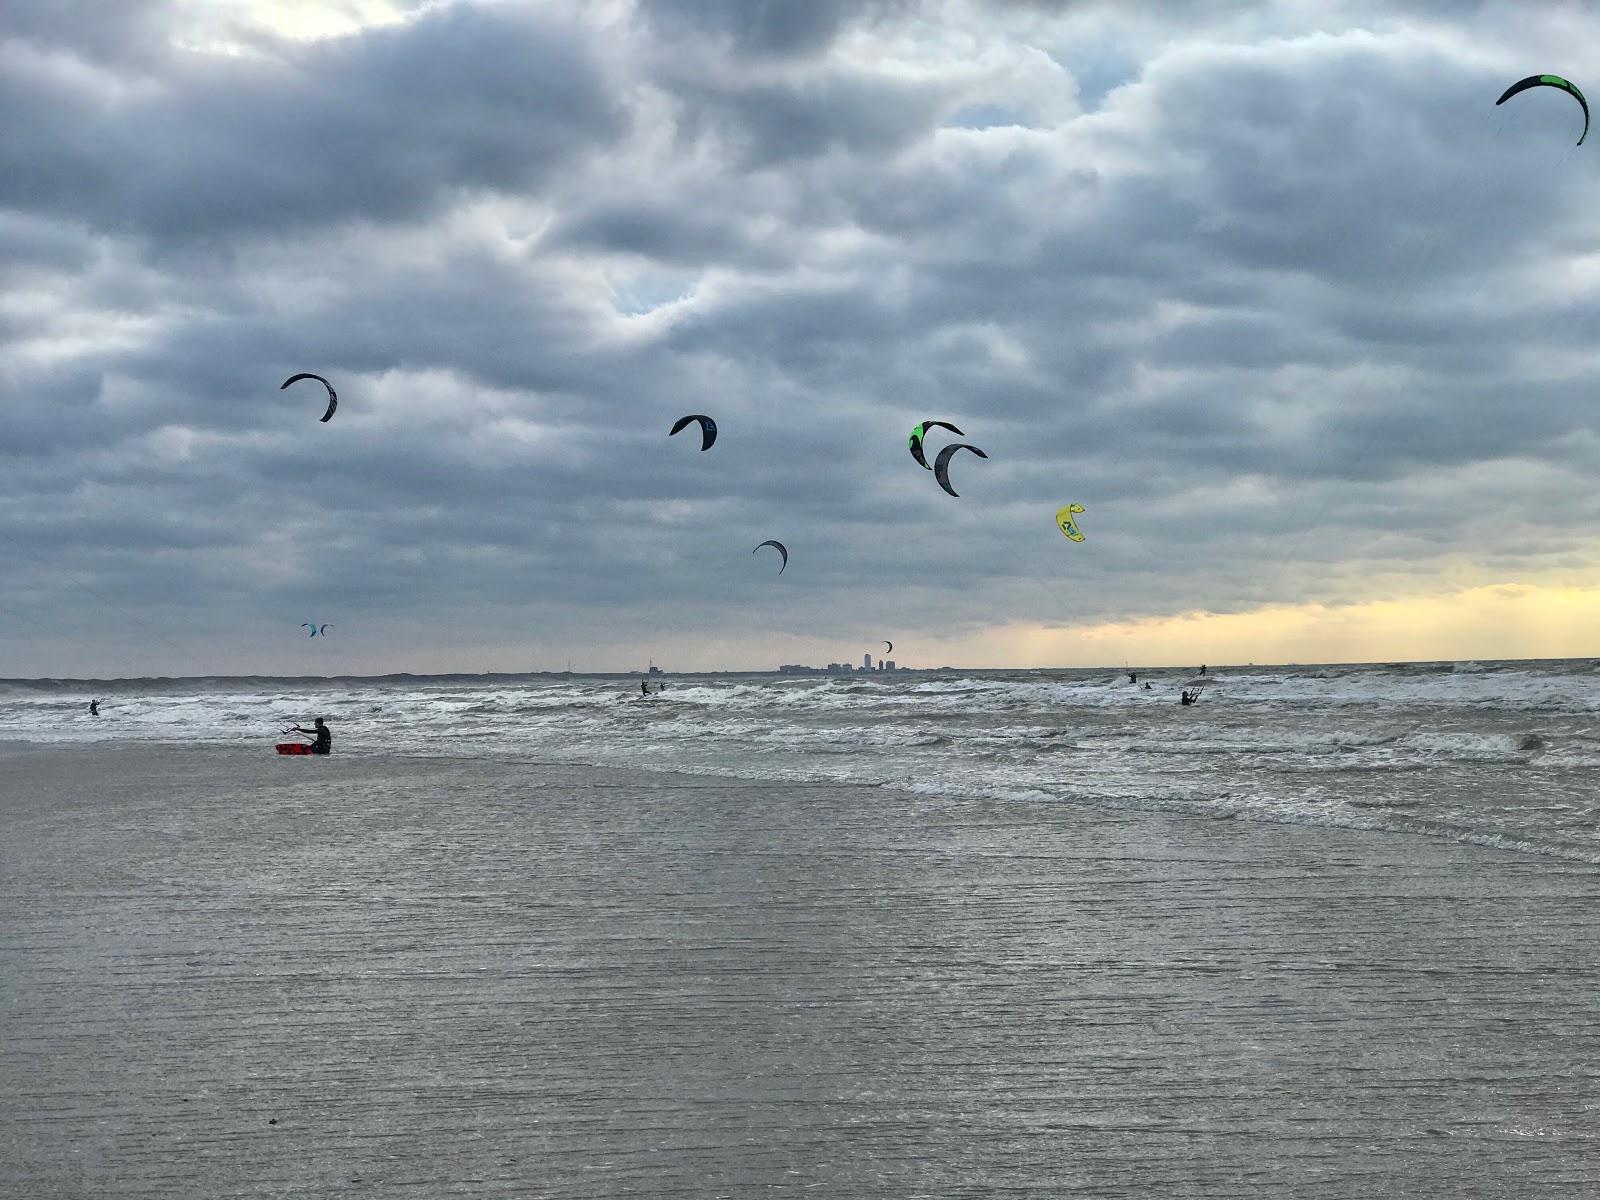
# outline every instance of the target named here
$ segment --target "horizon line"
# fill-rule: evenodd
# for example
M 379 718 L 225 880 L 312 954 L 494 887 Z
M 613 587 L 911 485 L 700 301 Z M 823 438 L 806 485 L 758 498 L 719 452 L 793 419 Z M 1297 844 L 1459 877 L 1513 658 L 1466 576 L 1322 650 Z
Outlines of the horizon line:
M 171 682 L 210 680 L 330 681 L 343 680 L 381 681 L 405 679 L 568 678 L 629 679 L 649 675 L 647 667 L 627 670 L 595 671 L 567 670 L 406 672 L 386 672 L 377 674 L 277 675 L 254 673 L 93 677 L 89 676 L 0 677 L 0 685 Z M 1197 666 L 1186 664 L 1141 665 L 1128 663 L 1093 666 L 961 667 L 946 665 L 934 667 L 898 667 L 892 671 L 853 667 L 850 672 L 829 673 L 825 666 L 806 668 L 824 676 L 948 673 L 1102 672 L 1117 673 L 1198 670 Z M 1332 662 L 1233 663 L 1204 664 L 1209 671 L 1249 669 L 1264 670 L 1342 667 L 1415 666 L 1473 663 L 1537 663 L 1600 662 L 1591 656 L 1436 659 L 1407 660 L 1385 659 Z M 731 669 L 670 671 L 661 667 L 656 674 L 679 677 L 780 676 L 778 667 L 763 669 Z M 806 678 L 792 673 L 789 678 Z

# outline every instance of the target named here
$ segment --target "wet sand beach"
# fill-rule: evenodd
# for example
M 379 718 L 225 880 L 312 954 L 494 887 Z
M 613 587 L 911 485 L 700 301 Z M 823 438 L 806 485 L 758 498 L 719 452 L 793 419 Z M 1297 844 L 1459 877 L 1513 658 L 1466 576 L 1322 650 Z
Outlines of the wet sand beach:
M 1595 1196 L 1600 1180 L 1600 870 L 1588 865 L 1413 836 L 1122 812 L 1071 804 L 945 800 L 869 787 L 785 785 L 522 762 L 342 756 L 281 760 L 253 748 L 0 747 L 0 1193 L 14 1198 L 427 1197 L 1067 1196 L 1146 1197 Z

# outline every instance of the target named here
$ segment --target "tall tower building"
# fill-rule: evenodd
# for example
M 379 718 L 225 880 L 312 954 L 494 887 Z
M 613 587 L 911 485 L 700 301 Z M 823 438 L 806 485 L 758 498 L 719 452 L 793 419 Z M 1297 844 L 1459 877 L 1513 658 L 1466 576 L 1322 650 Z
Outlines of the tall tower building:
M 870 652 L 864 655 L 863 664 L 863 669 L 870 671 L 872 668 L 872 656 Z

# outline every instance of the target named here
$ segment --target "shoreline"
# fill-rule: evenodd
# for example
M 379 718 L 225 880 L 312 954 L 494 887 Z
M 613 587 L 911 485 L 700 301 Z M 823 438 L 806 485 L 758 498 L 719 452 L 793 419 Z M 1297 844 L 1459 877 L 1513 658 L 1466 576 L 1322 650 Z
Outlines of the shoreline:
M 1599 871 L 1571 862 L 1420 837 L 1023 802 L 954 801 L 860 785 L 788 785 L 635 770 L 452 759 L 277 759 L 254 748 L 0 745 L 0 995 L 9 1018 L 0 1056 L 0 1156 L 18 1196 L 725 1196 L 808 1188 L 839 1197 L 973 1196 L 1020 1190 L 1105 1195 L 1369 1197 L 1374 1194 L 1584 1196 L 1600 1171 L 1591 1115 L 1600 1095 Z

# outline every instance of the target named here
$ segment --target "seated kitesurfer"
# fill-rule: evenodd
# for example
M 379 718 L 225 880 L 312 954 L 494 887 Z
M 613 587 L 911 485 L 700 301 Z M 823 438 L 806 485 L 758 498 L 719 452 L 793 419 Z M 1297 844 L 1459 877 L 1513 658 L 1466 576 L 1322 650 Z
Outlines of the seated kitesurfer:
M 309 730 L 299 726 L 292 726 L 293 730 L 302 734 L 313 735 L 314 739 L 311 752 L 315 754 L 329 754 L 331 750 L 331 731 L 325 723 L 324 718 L 318 716 L 314 722 L 314 729 Z
M 1198 689 L 1192 690 L 1185 689 L 1181 692 L 1180 703 L 1185 706 L 1191 705 L 1197 702 L 1199 697 L 1199 693 Z
M 1130 672 L 1128 674 L 1128 679 L 1130 683 L 1138 683 L 1137 674 L 1138 673 Z

